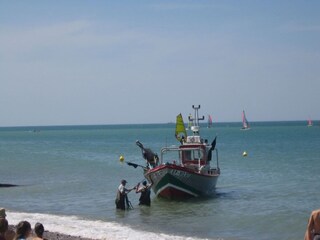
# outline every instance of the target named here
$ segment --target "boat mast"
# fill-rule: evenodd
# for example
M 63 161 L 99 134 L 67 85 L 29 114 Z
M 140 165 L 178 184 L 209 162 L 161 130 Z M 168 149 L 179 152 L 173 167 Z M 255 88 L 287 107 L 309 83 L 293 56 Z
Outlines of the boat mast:
M 200 109 L 200 105 L 197 106 L 193 105 L 192 104 L 192 108 L 194 109 L 194 117 L 190 116 L 189 117 L 189 121 L 192 121 L 192 124 L 191 129 L 194 135 L 199 135 L 200 126 L 199 125 L 199 120 L 204 120 L 205 117 L 203 115 L 200 119 L 198 111 Z

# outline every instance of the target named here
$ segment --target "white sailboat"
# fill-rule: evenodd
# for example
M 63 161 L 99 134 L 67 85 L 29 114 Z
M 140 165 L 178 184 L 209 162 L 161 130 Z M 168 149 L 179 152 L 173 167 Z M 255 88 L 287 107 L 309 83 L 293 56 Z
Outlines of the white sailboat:
M 312 127 L 313 125 L 311 118 L 308 119 L 308 124 L 307 125 L 308 127 Z
M 242 126 L 241 130 L 249 130 L 250 128 L 249 123 L 246 117 L 245 112 L 243 109 L 242 116 Z
M 211 128 L 213 125 L 212 119 L 211 115 L 208 115 L 208 123 L 207 128 Z

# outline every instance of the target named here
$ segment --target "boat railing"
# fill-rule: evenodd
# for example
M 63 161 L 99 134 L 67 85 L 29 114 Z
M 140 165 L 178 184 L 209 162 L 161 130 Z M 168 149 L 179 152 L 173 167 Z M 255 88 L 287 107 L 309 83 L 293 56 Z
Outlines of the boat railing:
M 187 160 L 182 157 L 183 152 L 197 151 L 199 152 L 199 156 L 201 155 L 200 152 L 203 153 L 204 149 L 200 147 L 196 147 L 182 148 L 174 146 L 170 146 L 172 147 L 165 147 L 161 149 L 161 153 L 160 162 L 161 164 L 164 163 L 164 155 L 169 152 L 179 152 L 179 164 L 184 165 L 197 165 L 199 169 L 200 167 L 200 166 L 208 164 L 204 156 L 198 157 L 193 159 L 189 159 Z
M 204 156 L 192 159 L 190 159 L 186 160 L 183 156 L 183 152 L 198 151 L 203 153 L 203 152 L 207 153 L 201 146 L 195 147 L 182 148 L 178 146 L 172 146 L 168 147 L 161 148 L 160 164 L 165 164 L 169 163 L 176 164 L 194 169 L 201 170 L 203 166 L 208 166 L 210 167 L 210 171 L 216 174 L 216 173 L 220 173 L 219 163 L 218 150 L 217 148 L 214 149 L 216 157 L 216 167 L 212 168 L 210 166 L 210 162 L 214 159 L 210 160 L 207 160 L 207 157 L 203 155 Z M 164 155 L 165 155 L 170 152 L 178 152 L 179 154 L 178 158 L 176 159 L 171 159 L 171 162 L 165 162 L 164 159 Z
M 216 163 L 217 169 L 216 169 L 218 174 L 220 174 L 219 161 L 218 153 L 218 149 L 216 147 L 214 150 L 216 153 Z

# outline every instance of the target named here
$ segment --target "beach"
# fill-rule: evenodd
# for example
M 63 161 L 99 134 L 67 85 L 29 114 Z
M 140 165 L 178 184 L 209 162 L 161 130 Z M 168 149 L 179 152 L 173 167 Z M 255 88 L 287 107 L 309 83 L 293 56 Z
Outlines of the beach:
M 79 237 L 81 236 L 75 237 L 77 236 L 72 236 L 64 234 L 52 232 L 45 232 L 44 234 L 44 238 L 48 239 L 49 240 L 92 240 L 94 239 Z
M 43 237 L 44 238 L 50 240 L 94 240 L 96 239 L 84 238 L 80 236 L 73 236 L 61 233 L 47 231 L 45 230 Z M 15 230 L 15 226 L 14 225 L 10 225 L 9 228 L 13 230 Z M 33 233 L 33 235 L 29 238 L 37 236 Z
M 66 234 L 56 232 L 52 232 L 45 230 L 43 237 L 46 239 L 51 240 L 96 240 L 91 238 L 86 238 L 79 236 L 73 236 Z M 4 183 L 5 184 L 0 183 L 0 188 L 17 187 L 17 185 L 10 184 Z M 10 230 L 15 232 L 16 228 L 16 226 L 14 225 L 9 225 L 9 228 Z M 32 237 L 34 237 L 36 236 L 34 232 Z

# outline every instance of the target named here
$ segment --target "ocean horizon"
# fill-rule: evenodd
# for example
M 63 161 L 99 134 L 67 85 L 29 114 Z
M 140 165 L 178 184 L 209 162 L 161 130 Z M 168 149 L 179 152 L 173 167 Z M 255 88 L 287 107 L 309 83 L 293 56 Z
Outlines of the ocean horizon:
M 34 130 L 44 128 L 66 129 L 75 128 L 82 128 L 86 129 L 95 128 L 114 127 L 117 126 L 121 127 L 125 126 L 129 127 L 140 126 L 150 126 L 171 125 L 175 125 L 175 122 L 165 122 L 163 123 L 106 123 L 102 123 L 94 124 L 96 123 L 88 124 L 54 124 L 32 125 L 20 125 L 4 126 L 0 126 L 0 131 L 1 129 L 8 130 L 22 129 L 29 130 Z M 307 125 L 307 120 L 275 120 L 273 121 L 250 121 L 250 126 L 256 126 L 281 125 L 285 126 L 292 125 Z M 224 122 L 214 122 L 214 127 L 220 127 L 241 126 L 242 123 L 239 121 L 226 121 Z M 312 124 L 315 126 L 320 126 L 320 120 L 314 119 Z M 206 127 L 208 123 L 200 123 L 200 127 Z

